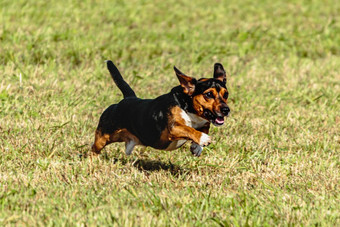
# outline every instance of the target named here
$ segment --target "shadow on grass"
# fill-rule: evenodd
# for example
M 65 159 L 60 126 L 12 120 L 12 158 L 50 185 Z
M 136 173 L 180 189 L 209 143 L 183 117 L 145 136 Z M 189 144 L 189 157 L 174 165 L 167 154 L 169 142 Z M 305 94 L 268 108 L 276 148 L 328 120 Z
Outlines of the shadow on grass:
M 174 176 L 186 175 L 190 173 L 192 171 L 189 169 L 185 169 L 178 165 L 174 164 L 169 161 L 165 162 L 158 160 L 140 159 L 134 160 L 127 158 L 113 158 L 113 163 L 115 163 L 119 162 L 123 165 L 130 164 L 137 169 L 142 172 L 147 173 L 158 171 L 168 171 Z M 78 153 L 79 158 L 81 159 L 88 158 L 89 153 L 91 152 L 85 151 L 84 152 Z M 112 158 L 111 159 L 106 151 L 101 154 L 101 158 L 105 160 L 111 162 Z
M 168 163 L 158 160 L 154 160 L 142 159 L 135 160 L 119 159 L 115 158 L 114 161 L 115 164 L 118 160 L 119 161 L 124 165 L 128 163 L 130 163 L 136 168 L 140 171 L 144 172 L 145 173 L 159 171 L 168 171 L 174 176 L 185 175 L 191 172 L 189 171 L 191 170 L 181 168 L 179 165 L 173 164 L 169 161 Z

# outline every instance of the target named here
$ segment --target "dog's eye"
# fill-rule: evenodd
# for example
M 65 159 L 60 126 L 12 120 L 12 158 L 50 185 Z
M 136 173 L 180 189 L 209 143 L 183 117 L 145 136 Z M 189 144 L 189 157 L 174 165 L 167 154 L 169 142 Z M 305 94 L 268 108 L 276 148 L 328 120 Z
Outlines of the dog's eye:
M 223 96 L 224 99 L 228 99 L 228 97 L 229 93 L 227 92 L 225 92 Z
M 214 98 L 214 96 L 212 92 L 208 92 L 204 94 L 206 95 L 205 96 L 208 98 Z

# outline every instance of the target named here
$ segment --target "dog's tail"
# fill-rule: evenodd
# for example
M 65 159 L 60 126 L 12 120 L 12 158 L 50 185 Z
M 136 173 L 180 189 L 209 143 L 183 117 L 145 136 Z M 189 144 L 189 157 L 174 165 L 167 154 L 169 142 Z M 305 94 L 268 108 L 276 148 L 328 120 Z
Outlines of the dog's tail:
M 107 63 L 107 67 L 110 73 L 113 80 L 117 86 L 121 91 L 123 94 L 124 98 L 131 97 L 136 97 L 136 95 L 135 93 L 127 83 L 125 82 L 116 66 L 115 66 L 111 60 L 107 60 L 106 63 Z

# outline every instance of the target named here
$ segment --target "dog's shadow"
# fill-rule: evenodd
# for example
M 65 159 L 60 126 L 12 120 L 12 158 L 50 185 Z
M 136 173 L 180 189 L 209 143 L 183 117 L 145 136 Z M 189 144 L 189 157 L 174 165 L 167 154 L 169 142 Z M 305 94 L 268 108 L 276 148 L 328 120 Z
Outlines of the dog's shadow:
M 158 160 L 139 159 L 135 160 L 120 159 L 114 158 L 114 163 L 118 162 L 118 161 L 125 165 L 129 163 L 131 163 L 133 167 L 137 168 L 140 171 L 145 173 L 149 173 L 159 171 L 167 171 L 171 173 L 171 175 L 176 176 L 185 175 L 191 172 L 190 171 L 189 169 L 184 169 L 178 165 L 174 164 L 169 161 L 168 163 Z
M 148 173 L 159 171 L 166 171 L 170 172 L 170 174 L 177 177 L 180 176 L 186 175 L 191 173 L 191 169 L 186 168 L 182 168 L 182 167 L 176 164 L 171 163 L 171 161 L 165 162 L 158 160 L 151 160 L 143 158 L 134 159 L 124 158 L 126 157 L 113 158 L 109 157 L 108 153 L 107 152 L 103 152 L 102 154 L 102 158 L 107 161 L 113 161 L 113 163 L 115 163 L 119 162 L 123 165 L 127 165 L 130 164 L 141 172 Z M 84 158 L 87 159 L 90 153 L 86 151 L 85 151 L 78 153 L 79 158 L 82 159 Z

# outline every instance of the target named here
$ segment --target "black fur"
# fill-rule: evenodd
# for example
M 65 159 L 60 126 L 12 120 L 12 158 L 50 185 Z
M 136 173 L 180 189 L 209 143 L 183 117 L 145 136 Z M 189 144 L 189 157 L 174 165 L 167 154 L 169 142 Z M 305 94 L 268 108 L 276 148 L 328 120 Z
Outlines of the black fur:
M 110 73 L 113 80 L 119 89 L 122 91 L 124 98 L 131 97 L 136 97 L 135 93 L 127 83 L 125 82 L 116 66 L 114 65 L 112 61 L 108 60 L 107 63 L 107 67 Z
M 207 79 L 209 80 L 200 81 L 196 84 L 195 91 L 193 95 L 194 96 L 200 94 L 201 94 L 206 90 L 210 88 L 215 87 L 218 92 L 220 91 L 220 87 L 226 88 L 226 84 L 223 82 L 217 79 Z
M 190 104 L 190 98 L 182 92 L 182 88 L 179 86 L 173 88 L 170 93 L 160 96 L 155 99 L 142 99 L 135 97 L 128 97 L 122 100 L 118 104 L 114 104 L 108 107 L 103 113 L 100 119 L 98 127 L 102 132 L 110 134 L 118 129 L 125 128 L 130 132 L 139 138 L 143 145 L 153 147 L 159 149 L 165 149 L 168 144 L 164 145 L 158 144 L 162 131 L 168 126 L 168 114 L 172 107 L 179 106 L 183 109 L 189 111 L 193 111 Z

